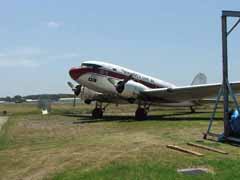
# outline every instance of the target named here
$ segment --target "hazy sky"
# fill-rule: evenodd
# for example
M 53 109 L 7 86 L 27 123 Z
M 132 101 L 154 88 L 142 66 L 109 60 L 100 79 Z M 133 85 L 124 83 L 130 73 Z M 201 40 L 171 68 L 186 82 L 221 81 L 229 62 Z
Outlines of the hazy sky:
M 55 0 L 0 0 L 0 79 L 1 85 L 0 96 L 14 95 L 18 94 L 22 95 L 44 93 L 71 93 L 66 83 L 70 79 L 68 73 L 70 67 L 79 65 L 83 60 L 96 60 L 105 61 L 125 66 L 134 70 L 180 85 L 188 85 L 199 71 L 207 74 L 209 83 L 221 81 L 221 10 L 240 10 L 240 2 L 236 0 L 188 0 L 176 1 L 170 0 L 166 1 L 158 0 L 124 0 L 118 1 L 94 0 L 74 0 L 65 1 Z M 230 80 L 240 80 L 240 34 L 240 27 L 229 37 L 230 69 Z M 234 23 L 230 20 L 229 24 Z

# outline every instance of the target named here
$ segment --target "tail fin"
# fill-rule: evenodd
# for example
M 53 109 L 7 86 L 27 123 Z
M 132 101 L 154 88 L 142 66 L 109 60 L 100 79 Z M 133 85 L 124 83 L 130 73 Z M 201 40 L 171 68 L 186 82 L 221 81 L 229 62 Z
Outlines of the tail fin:
M 206 75 L 202 73 L 198 73 L 193 80 L 191 84 L 192 85 L 208 84 L 207 83 L 207 76 Z

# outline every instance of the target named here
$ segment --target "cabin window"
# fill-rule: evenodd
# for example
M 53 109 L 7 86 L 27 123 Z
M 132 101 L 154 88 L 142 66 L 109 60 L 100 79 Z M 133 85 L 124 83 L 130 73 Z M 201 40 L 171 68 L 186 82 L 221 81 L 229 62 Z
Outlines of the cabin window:
M 117 71 L 117 69 L 115 68 L 113 68 L 113 71 Z
M 100 65 L 87 63 L 83 63 L 82 62 L 81 67 L 95 68 L 101 68 L 103 66 Z

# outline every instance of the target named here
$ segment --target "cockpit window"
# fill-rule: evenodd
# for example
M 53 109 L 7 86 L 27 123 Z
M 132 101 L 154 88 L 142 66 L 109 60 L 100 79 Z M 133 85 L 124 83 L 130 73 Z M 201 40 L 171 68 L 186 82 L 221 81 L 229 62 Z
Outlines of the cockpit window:
M 82 67 L 96 68 L 101 68 L 102 66 L 101 65 L 93 64 L 86 63 L 82 63 L 81 66 Z

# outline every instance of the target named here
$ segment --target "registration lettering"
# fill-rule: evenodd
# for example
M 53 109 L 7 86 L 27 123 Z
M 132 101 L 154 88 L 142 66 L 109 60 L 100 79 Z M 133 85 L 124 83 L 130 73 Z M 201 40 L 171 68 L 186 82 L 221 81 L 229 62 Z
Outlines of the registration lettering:
M 93 75 L 89 77 L 88 80 L 88 81 L 96 83 L 97 81 L 97 80 L 96 76 Z

